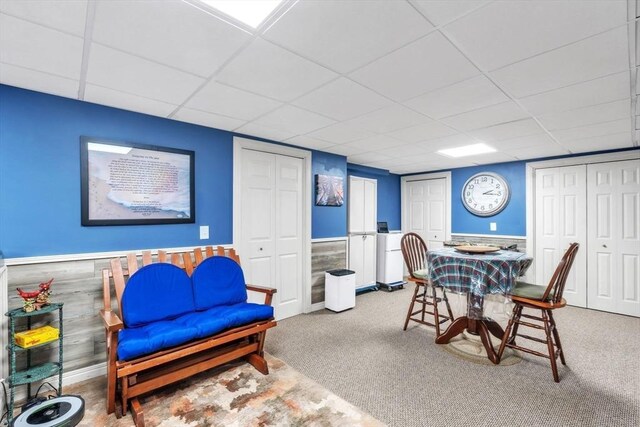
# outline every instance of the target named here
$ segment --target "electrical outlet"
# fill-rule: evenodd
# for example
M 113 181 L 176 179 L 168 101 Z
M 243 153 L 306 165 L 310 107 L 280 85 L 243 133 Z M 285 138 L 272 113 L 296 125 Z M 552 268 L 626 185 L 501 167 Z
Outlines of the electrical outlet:
M 209 226 L 200 226 L 199 232 L 200 236 L 200 239 L 209 239 Z
M 490 225 L 490 231 L 497 231 L 497 223 L 495 222 L 491 222 Z

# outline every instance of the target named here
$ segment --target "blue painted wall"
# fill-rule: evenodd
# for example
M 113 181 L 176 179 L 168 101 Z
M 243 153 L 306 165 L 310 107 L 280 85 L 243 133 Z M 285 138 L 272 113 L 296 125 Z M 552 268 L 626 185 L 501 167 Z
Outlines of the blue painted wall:
M 312 192 L 313 196 L 312 217 L 312 238 L 344 237 L 347 233 L 347 202 L 348 198 L 347 171 L 347 164 L 346 157 L 328 153 L 314 151 L 313 156 L 312 175 L 313 173 L 312 185 L 314 188 Z M 315 206 L 315 174 L 329 175 L 343 177 L 344 200 L 345 202 L 341 207 L 323 206 Z
M 366 178 L 377 179 L 377 221 L 387 221 L 390 230 L 401 230 L 401 196 L 400 191 L 401 187 L 400 176 L 390 173 L 386 170 L 369 167 L 353 164 L 348 164 L 347 169 L 348 177 L 352 175 Z
M 211 244 L 232 243 L 232 201 L 233 133 L 6 86 L 0 84 L 0 248 L 8 258 L 31 256 Z M 185 149 L 195 151 L 196 224 L 130 226 L 84 227 L 80 225 L 80 139 L 82 135 Z M 313 237 L 332 237 L 346 235 L 346 206 L 341 208 L 313 208 Z M 346 157 L 318 152 L 312 152 L 313 173 L 327 168 L 340 171 L 346 177 Z M 210 240 L 200 240 L 198 226 L 210 225 Z
M 451 200 L 452 204 L 452 233 L 483 234 L 490 234 L 522 236 L 526 235 L 526 211 L 525 162 L 514 162 L 455 169 L 451 170 L 452 190 Z M 509 185 L 511 193 L 510 200 L 505 209 L 496 215 L 488 217 L 480 217 L 472 214 L 466 210 L 462 202 L 461 195 L 462 189 L 467 179 L 479 172 L 493 172 L 503 176 Z M 490 222 L 495 222 L 497 226 L 497 231 L 490 231 Z

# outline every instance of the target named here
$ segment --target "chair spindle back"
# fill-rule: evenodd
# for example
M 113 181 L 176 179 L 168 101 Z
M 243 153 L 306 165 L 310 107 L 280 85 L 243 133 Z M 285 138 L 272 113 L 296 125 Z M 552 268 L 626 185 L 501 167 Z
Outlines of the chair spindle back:
M 576 255 L 579 247 L 579 243 L 571 243 L 562 258 L 552 276 L 542 299 L 546 300 L 553 291 L 553 296 L 552 301 L 555 303 L 559 303 L 562 299 L 562 297 L 568 276 Z
M 423 239 L 417 233 L 406 233 L 401 239 L 401 248 L 405 262 L 411 277 L 415 277 L 413 272 L 425 269 L 427 247 Z

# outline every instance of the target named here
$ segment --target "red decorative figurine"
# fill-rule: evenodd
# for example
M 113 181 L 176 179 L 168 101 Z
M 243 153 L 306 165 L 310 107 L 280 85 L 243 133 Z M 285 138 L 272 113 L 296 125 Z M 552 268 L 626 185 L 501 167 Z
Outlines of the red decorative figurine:
M 35 310 L 38 310 L 45 306 L 49 304 L 50 286 L 54 279 L 52 278 L 47 282 L 43 282 L 39 284 L 39 289 L 31 292 L 26 292 L 19 288 L 17 288 L 18 294 L 24 299 L 23 307 L 24 312 L 31 312 Z

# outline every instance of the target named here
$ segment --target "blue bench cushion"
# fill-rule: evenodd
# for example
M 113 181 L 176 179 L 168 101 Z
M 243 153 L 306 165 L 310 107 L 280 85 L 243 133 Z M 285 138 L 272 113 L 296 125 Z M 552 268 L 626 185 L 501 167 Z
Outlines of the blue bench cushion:
M 119 360 L 129 360 L 182 344 L 195 339 L 204 338 L 214 335 L 226 329 L 237 327 L 261 320 L 265 320 L 273 317 L 273 307 L 267 305 L 248 303 L 240 303 L 232 305 L 214 307 L 205 311 L 188 313 L 175 319 L 159 321 L 141 327 L 125 329 L 119 332 L 118 354 Z
M 190 279 L 186 273 L 178 267 L 167 263 L 155 263 L 143 267 L 130 277 L 125 287 L 122 299 L 122 309 L 123 321 L 128 328 L 133 328 L 145 325 L 153 322 L 175 318 L 189 312 L 195 311 L 193 292 Z
M 241 267 L 231 258 L 220 256 L 214 256 L 206 259 L 200 263 L 192 274 L 191 279 L 192 280 L 195 305 L 197 310 L 206 310 L 216 306 L 229 305 L 246 302 L 247 296 L 246 285 Z

